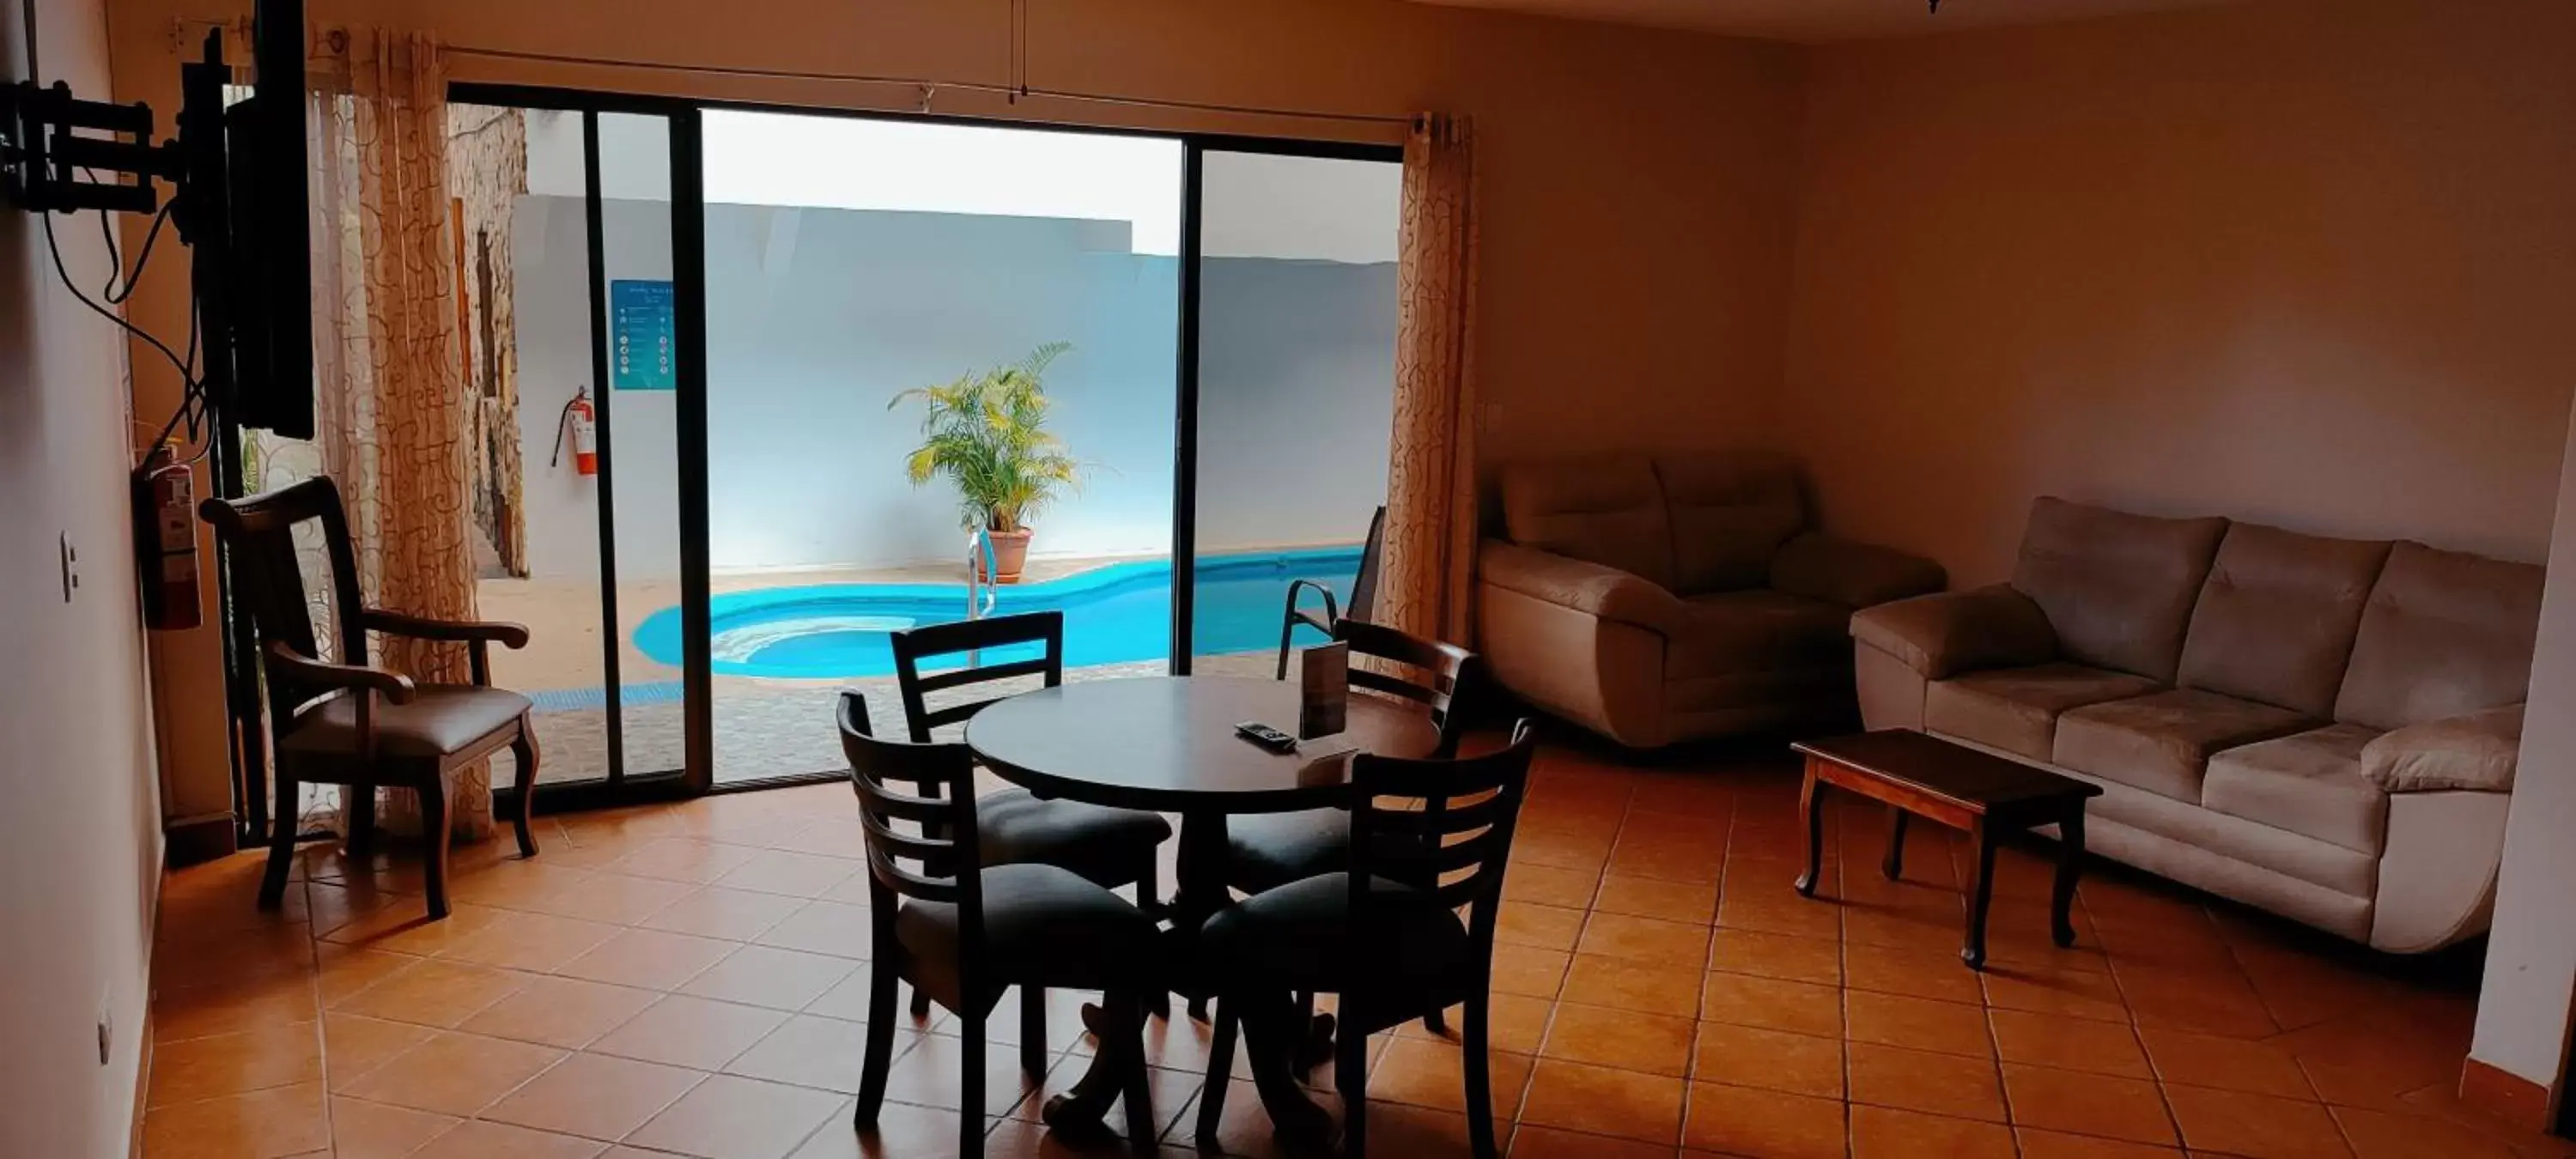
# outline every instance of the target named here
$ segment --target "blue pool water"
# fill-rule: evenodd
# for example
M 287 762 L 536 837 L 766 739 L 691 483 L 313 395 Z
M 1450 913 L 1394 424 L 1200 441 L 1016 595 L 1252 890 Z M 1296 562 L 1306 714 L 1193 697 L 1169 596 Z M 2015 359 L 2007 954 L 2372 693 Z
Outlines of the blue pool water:
M 966 598 L 963 584 L 831 584 L 749 590 L 712 596 L 713 673 L 782 678 L 838 678 L 893 674 L 888 631 L 961 619 Z M 1066 613 L 1065 664 L 1075 666 L 1164 659 L 1171 653 L 1169 561 L 1147 560 L 1110 565 L 1064 578 L 1000 588 L 994 615 L 1054 609 Z M 1357 546 L 1200 556 L 1197 562 L 1193 649 L 1200 655 L 1276 648 L 1286 590 L 1298 578 L 1317 580 L 1345 599 L 1356 575 L 1362 551 Z M 683 664 L 680 608 L 669 606 L 644 619 L 633 640 L 646 657 L 675 667 Z M 988 660 L 1006 660 L 1036 653 L 1033 646 L 988 652 Z

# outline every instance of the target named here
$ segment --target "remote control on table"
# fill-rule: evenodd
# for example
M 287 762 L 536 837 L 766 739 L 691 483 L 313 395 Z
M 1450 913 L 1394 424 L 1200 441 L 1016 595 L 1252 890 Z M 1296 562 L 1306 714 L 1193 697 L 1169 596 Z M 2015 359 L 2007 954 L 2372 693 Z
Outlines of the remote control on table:
M 1288 734 L 1269 725 L 1257 722 L 1244 722 L 1237 725 L 1235 729 L 1237 735 L 1248 741 L 1271 751 L 1282 754 L 1293 753 L 1297 747 L 1297 740 Z

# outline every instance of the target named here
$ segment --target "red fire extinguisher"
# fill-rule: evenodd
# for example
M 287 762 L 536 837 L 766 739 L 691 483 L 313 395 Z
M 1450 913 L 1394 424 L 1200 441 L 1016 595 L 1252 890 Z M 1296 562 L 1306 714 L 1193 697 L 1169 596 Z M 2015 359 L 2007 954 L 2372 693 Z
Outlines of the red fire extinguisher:
M 560 417 L 556 441 L 549 466 L 559 465 L 565 433 L 568 428 L 573 447 L 576 472 L 582 476 L 596 476 L 597 470 L 595 412 L 586 387 L 577 387 L 576 395 L 566 404 Z
M 157 630 L 195 629 L 200 623 L 197 544 L 194 522 L 193 475 L 189 464 L 179 461 L 175 439 L 153 449 L 135 475 L 135 514 L 138 564 L 142 582 L 142 600 L 147 627 Z

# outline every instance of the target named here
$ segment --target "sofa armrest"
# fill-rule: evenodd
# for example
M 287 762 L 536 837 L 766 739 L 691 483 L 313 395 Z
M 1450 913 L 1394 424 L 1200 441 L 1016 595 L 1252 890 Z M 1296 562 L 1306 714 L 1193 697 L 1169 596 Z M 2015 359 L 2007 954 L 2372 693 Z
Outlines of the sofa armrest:
M 1884 651 L 1928 679 L 1941 679 L 1970 669 L 2037 665 L 2055 658 L 2057 640 L 2043 610 L 2026 596 L 2005 584 L 1959 592 L 1929 595 L 1871 606 L 1853 615 L 1850 630 L 1855 639 Z
M 2387 793 L 2404 793 L 2449 790 L 2509 792 L 2514 783 L 2525 705 L 2515 704 L 2412 725 L 2381 735 L 2365 746 L 2362 754 L 2363 774 Z
M 1946 570 L 1932 560 L 1893 549 L 1812 531 L 1797 537 L 1782 546 L 1771 562 L 1770 585 L 1775 590 L 1860 608 L 1939 591 L 1946 585 Z
M 1486 540 L 1479 559 L 1479 573 L 1483 581 L 1538 600 L 1605 619 L 1629 624 L 1669 637 L 1677 628 L 1686 610 L 1680 600 L 1663 587 L 1634 574 L 1500 540 Z

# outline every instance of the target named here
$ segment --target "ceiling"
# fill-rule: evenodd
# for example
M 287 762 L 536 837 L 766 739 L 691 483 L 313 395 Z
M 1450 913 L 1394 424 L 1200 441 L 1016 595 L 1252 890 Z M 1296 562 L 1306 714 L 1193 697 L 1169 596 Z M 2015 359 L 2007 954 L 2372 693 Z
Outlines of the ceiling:
M 1843 40 L 1920 35 L 1978 27 L 2059 21 L 2129 12 L 2207 6 L 2232 0 L 1944 0 L 1937 16 L 1928 12 L 1926 0 L 1418 0 L 1427 3 L 1513 11 L 1566 18 L 1811 43 Z

